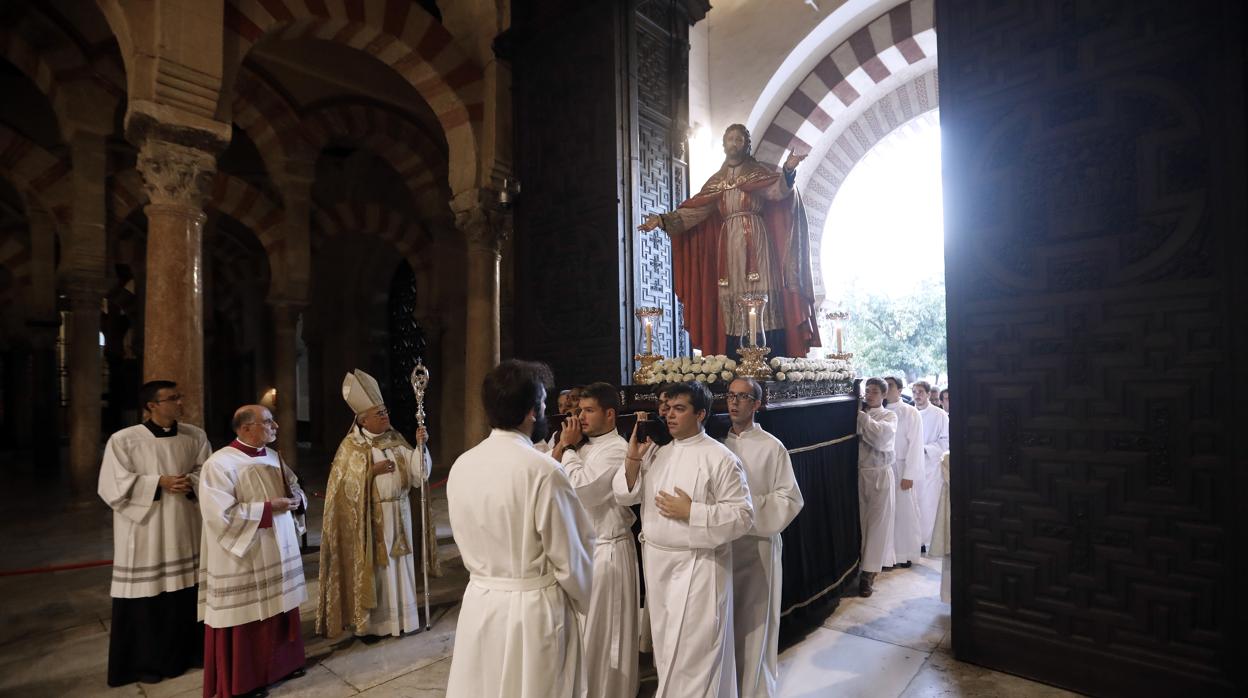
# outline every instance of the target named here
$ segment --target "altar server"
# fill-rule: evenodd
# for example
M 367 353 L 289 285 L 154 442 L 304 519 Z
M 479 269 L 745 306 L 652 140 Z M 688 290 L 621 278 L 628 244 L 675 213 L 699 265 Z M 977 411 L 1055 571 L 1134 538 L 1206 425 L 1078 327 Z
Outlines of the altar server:
M 424 486 L 432 466 L 426 447 L 427 433 L 423 426 L 417 431 L 418 452 L 392 426 L 377 380 L 359 369 L 345 375 L 342 387 L 344 399 L 355 414 L 355 421 L 341 442 L 332 463 L 326 490 L 321 541 L 316 631 L 332 638 L 349 628 L 358 636 L 400 635 L 420 628 L 415 567 L 421 539 L 413 534 L 409 489 Z
M 917 409 L 902 400 L 901 381 L 889 375 L 886 407 L 897 415 L 897 426 L 894 449 L 894 473 L 898 482 L 895 506 L 894 555 L 891 563 L 904 568 L 910 567 L 913 562 L 920 559 L 922 542 L 922 530 L 920 522 L 919 503 L 920 488 L 924 475 L 923 440 L 922 419 Z
M 183 415 L 182 395 L 173 381 L 151 381 L 140 387 L 140 407 L 150 415 L 146 422 L 115 432 L 107 442 L 98 480 L 98 494 L 113 511 L 114 554 L 111 589 L 112 605 L 107 683 L 112 687 L 139 681 L 151 683 L 183 674 L 188 668 L 201 666 L 203 630 L 196 618 L 196 577 L 199 566 L 200 516 L 196 496 L 201 466 L 210 455 L 210 445 L 202 429 L 178 421 Z
M 562 468 L 554 460 L 531 446 L 544 438 L 546 386 L 552 382 L 549 370 L 544 364 L 509 359 L 493 369 L 484 380 L 480 396 L 492 429 L 488 437 L 458 458 L 451 468 L 447 491 L 451 528 L 470 577 L 459 614 L 447 693 L 450 698 L 540 698 L 581 696 L 587 691 L 577 614 L 589 609 L 593 568 L 593 528 Z
M 949 443 L 948 424 L 948 416 L 941 408 L 931 403 L 930 399 L 934 394 L 930 385 L 924 381 L 919 381 L 911 386 L 915 399 L 915 406 L 920 415 L 923 429 L 923 449 L 924 467 L 923 482 L 919 489 L 920 524 L 922 533 L 922 543 L 925 549 L 930 550 L 937 512 L 943 486 L 943 479 L 941 473 L 941 458 L 948 450 Z
M 710 394 L 700 382 L 677 383 L 669 387 L 667 423 L 674 442 L 656 449 L 649 440 L 639 443 L 635 427 L 624 468 L 617 472 L 613 484 L 617 501 L 623 505 L 641 504 L 643 564 L 658 683 L 656 698 L 685 696 L 732 697 L 737 695 L 734 649 L 732 574 L 732 542 L 751 530 L 755 517 L 747 480 L 739 459 L 727 448 L 707 435 L 702 426 L 711 404 Z
M 750 532 L 732 543 L 735 652 L 739 692 L 742 698 L 776 696 L 778 680 L 778 639 L 782 582 L 782 532 L 802 509 L 804 502 L 795 478 L 789 453 L 783 443 L 756 423 L 754 418 L 763 398 L 762 387 L 751 378 L 738 378 L 730 384 L 727 399 L 731 428 L 724 443 L 740 460 L 745 471 L 754 509 L 754 524 Z
M 875 577 L 886 563 L 891 563 L 894 554 L 893 532 L 895 524 L 895 492 L 893 464 L 894 455 L 893 451 L 897 424 L 897 415 L 882 406 L 887 385 L 883 380 L 873 377 L 865 380 L 864 399 L 857 417 L 857 432 L 859 436 L 859 509 L 862 538 L 860 588 L 860 596 L 867 597 L 872 596 Z
M 634 698 L 638 692 L 639 590 L 637 555 L 631 528 L 636 519 L 632 511 L 616 502 L 612 490 L 613 477 L 624 465 L 628 442 L 616 432 L 616 417 L 619 407 L 619 392 L 610 384 L 600 382 L 588 385 L 581 390 L 578 402 L 579 418 L 567 422 L 553 455 L 562 465 L 592 523 L 597 540 L 593 550 L 593 581 L 591 597 L 582 630 L 589 696 L 608 698 Z
M 307 501 L 295 475 L 268 444 L 276 440 L 278 426 L 268 409 L 260 405 L 239 407 L 231 421 L 237 438 L 228 446 L 215 452 L 203 466 L 200 493 L 203 527 L 199 606 L 201 619 L 205 621 L 204 697 L 263 694 L 266 686 L 284 678 L 302 677 L 305 660 L 299 606 L 307 597 L 299 542 Z

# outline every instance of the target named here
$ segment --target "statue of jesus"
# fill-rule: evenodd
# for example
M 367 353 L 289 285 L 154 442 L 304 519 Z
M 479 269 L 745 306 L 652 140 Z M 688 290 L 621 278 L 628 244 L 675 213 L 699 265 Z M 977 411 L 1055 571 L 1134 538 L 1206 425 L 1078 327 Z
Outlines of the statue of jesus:
M 707 354 L 721 354 L 735 349 L 744 330 L 736 309 L 737 299 L 746 292 L 766 293 L 769 299 L 761 323 L 774 354 L 802 357 L 820 343 L 815 315 L 809 244 L 804 210 L 793 186 L 797 167 L 806 155 L 790 155 L 779 173 L 751 156 L 750 133 L 742 124 L 728 126 L 723 137 L 725 160 L 719 171 L 706 182 L 699 193 L 670 212 L 647 216 L 638 230 L 649 231 L 662 227 L 672 239 L 674 287 L 685 308 L 685 323 L 693 345 Z

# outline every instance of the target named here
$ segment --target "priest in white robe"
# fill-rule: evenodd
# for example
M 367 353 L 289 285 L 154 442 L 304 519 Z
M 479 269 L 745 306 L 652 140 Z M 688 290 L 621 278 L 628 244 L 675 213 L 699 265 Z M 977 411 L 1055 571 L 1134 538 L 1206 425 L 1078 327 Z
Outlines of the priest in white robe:
M 332 463 L 326 489 L 320 557 L 316 631 L 332 638 L 346 629 L 366 638 L 418 631 L 420 622 L 415 566 L 421 538 L 413 533 L 410 489 L 425 486 L 432 466 L 426 446 L 427 432 L 422 426 L 417 433 L 418 452 L 392 427 L 377 380 L 358 369 L 344 376 L 343 397 L 356 416 L 351 428 L 341 442 Z
M 560 465 L 532 446 L 545 435 L 545 387 L 552 382 L 548 367 L 531 362 L 508 359 L 487 374 L 480 396 L 492 428 L 490 436 L 455 460 L 449 476 L 447 492 L 451 529 L 470 577 L 458 619 L 447 693 L 450 698 L 567 698 L 586 695 L 586 676 L 577 617 L 589 609 L 593 569 L 592 524 Z
M 738 378 L 730 384 L 727 397 L 729 415 L 732 425 L 724 443 L 740 460 L 744 468 L 755 512 L 752 530 L 732 543 L 735 652 L 739 694 L 743 698 L 775 696 L 778 688 L 778 643 L 782 581 L 782 532 L 801 511 L 804 501 L 796 480 L 788 451 L 782 442 L 755 423 L 755 415 L 763 399 L 762 387 L 750 378 Z
M 675 383 L 668 388 L 667 423 L 674 442 L 656 449 L 650 441 L 639 444 L 635 427 L 624 467 L 617 472 L 612 486 L 618 503 L 627 506 L 641 504 L 643 564 L 658 683 L 656 698 L 696 696 L 731 698 L 737 696 L 733 617 L 732 542 L 749 532 L 754 524 L 754 511 L 745 472 L 738 457 L 703 431 L 703 422 L 712 400 L 703 383 Z
M 173 381 L 150 381 L 140 388 L 140 405 L 150 416 L 144 423 L 115 432 L 107 442 L 98 480 L 98 494 L 113 511 L 114 553 L 110 594 L 112 602 L 107 683 L 112 687 L 139 681 L 151 683 L 181 675 L 189 668 L 203 665 L 203 628 L 197 620 L 196 576 L 199 568 L 200 516 L 196 497 L 201 467 L 211 454 L 206 434 L 194 425 L 180 423 L 183 396 Z
M 266 686 L 287 678 L 302 676 L 305 660 L 299 606 L 307 598 L 299 539 L 308 502 L 294 473 L 269 445 L 276 440 L 278 425 L 268 409 L 258 404 L 239 407 L 231 421 L 237 438 L 228 446 L 215 452 L 203 466 L 200 487 L 200 506 L 203 519 L 200 580 L 199 613 L 205 623 L 204 698 L 263 693 Z
M 916 408 L 921 416 L 923 431 L 923 448 L 924 468 L 923 481 L 919 489 L 920 494 L 919 503 L 922 544 L 929 552 L 932 546 L 933 532 L 944 482 L 941 473 L 941 460 L 949 445 L 949 421 L 947 413 L 930 401 L 934 394 L 929 383 L 919 380 L 912 387 Z
M 875 576 L 893 559 L 896 493 L 893 466 L 893 452 L 897 423 L 897 415 L 882 406 L 888 387 L 882 379 L 872 377 L 865 381 L 863 405 L 857 416 L 857 431 L 859 438 L 858 471 L 860 528 L 862 538 L 859 594 L 865 598 L 873 594 Z
M 560 462 L 592 522 L 596 541 L 593 551 L 593 582 L 590 602 L 583 622 L 582 633 L 589 696 L 605 698 L 635 698 L 639 687 L 639 578 L 637 556 L 631 528 L 636 519 L 632 511 L 615 501 L 612 484 L 616 472 L 623 468 L 628 443 L 616 432 L 616 418 L 619 408 L 619 393 L 613 385 L 597 382 L 580 389 L 577 417 L 566 423 L 552 455 Z
M 886 562 L 886 566 L 894 565 L 907 568 L 921 557 L 922 535 L 919 504 L 924 472 L 922 419 L 917 409 L 903 401 L 900 380 L 889 375 L 886 379 L 888 386 L 886 408 L 898 415 L 894 449 L 894 471 L 897 482 L 894 536 L 894 555 L 891 562 Z

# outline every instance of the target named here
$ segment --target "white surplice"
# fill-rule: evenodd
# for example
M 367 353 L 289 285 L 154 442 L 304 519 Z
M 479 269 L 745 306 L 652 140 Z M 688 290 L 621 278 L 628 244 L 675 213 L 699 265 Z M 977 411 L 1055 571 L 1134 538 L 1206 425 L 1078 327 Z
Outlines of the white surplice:
M 592 593 L 582 629 L 583 647 L 587 676 L 589 696 L 605 698 L 635 698 L 639 686 L 638 652 L 639 648 L 639 583 L 636 550 L 631 530 L 635 517 L 630 509 L 616 503 L 612 490 L 612 482 L 617 470 L 623 466 L 628 443 L 613 430 L 603 435 L 589 437 L 587 443 L 576 450 L 564 450 L 562 465 L 592 523 L 595 534 Z
M 858 468 L 859 472 L 859 506 L 862 541 L 860 568 L 862 572 L 879 572 L 885 564 L 891 564 L 894 554 L 893 534 L 895 523 L 896 490 L 893 468 L 893 452 L 897 423 L 897 415 L 882 407 L 859 412 L 857 416 L 857 432 L 859 436 Z
M 919 501 L 922 489 L 924 472 L 922 420 L 918 409 L 901 401 L 885 406 L 897 416 L 893 464 L 896 487 L 894 539 L 894 555 L 891 562 L 886 559 L 886 565 L 918 561 L 921 555 L 922 535 L 919 510 Z M 908 490 L 900 489 L 901 480 L 912 480 L 912 487 Z
M 724 444 L 740 459 L 745 470 L 754 510 L 754 524 L 750 532 L 733 542 L 733 591 L 735 650 L 739 695 L 745 698 L 775 696 L 778 685 L 778 639 L 782 582 L 782 532 L 803 508 L 804 501 L 795 478 L 788 450 L 781 441 L 756 424 L 740 434 L 730 430 Z
M 941 459 L 940 470 L 942 478 L 942 487 L 932 542 L 929 552 L 933 557 L 938 557 L 942 558 L 941 600 L 946 603 L 951 603 L 951 556 L 949 492 L 950 472 L 950 454 L 946 450 Z
M 359 635 L 398 635 L 419 629 L 420 623 L 415 565 L 416 555 L 420 552 L 421 538 L 413 535 L 412 513 L 409 492 L 412 487 L 421 487 L 428 479 L 431 469 L 431 459 L 427 449 L 422 449 L 422 455 L 418 457 L 415 449 L 400 447 L 385 450 L 400 453 L 386 453 L 375 447 L 371 449 L 372 463 L 390 460 L 407 466 L 409 487 L 404 487 L 400 473 L 396 472 L 375 475 L 374 480 L 381 506 L 385 539 L 385 550 L 392 550 L 399 526 L 403 527 L 406 538 L 413 552 L 396 558 L 390 558 L 386 566 L 374 566 L 374 580 L 377 604 L 371 611 L 367 627 L 356 630 Z M 380 437 L 360 427 L 358 431 L 368 438 Z
M 267 503 L 278 498 L 295 497 L 306 512 L 307 500 L 293 472 L 283 464 L 276 450 L 270 447 L 260 456 L 251 456 L 230 445 L 213 453 L 203 466 L 199 491 L 200 506 L 204 524 L 202 531 L 199 616 L 207 625 L 217 629 L 231 627 L 266 619 L 296 609 L 307 598 L 299 538 L 304 526 L 292 511 L 271 514 L 271 527 L 261 528 Z
M 450 698 L 562 698 L 585 695 L 586 685 L 577 614 L 587 611 L 591 594 L 594 541 L 591 524 L 563 470 L 552 458 L 535 450 L 529 438 L 516 431 L 496 429 L 478 445 L 461 455 L 452 466 L 447 486 L 450 526 L 470 577 L 459 614 L 447 693 Z
M 209 443 L 203 431 L 193 425 L 179 423 L 173 426 L 171 435 L 156 436 L 153 430 L 161 427 L 141 424 L 117 431 L 108 439 L 98 479 L 97 493 L 113 510 L 114 554 L 110 595 L 115 598 L 145 598 L 194 586 L 198 575 L 201 519 L 198 502 L 187 495 L 159 491 L 159 478 L 163 475 L 188 475 L 194 491 L 198 489 L 201 467 L 211 454 Z
M 656 698 L 696 696 L 732 698 L 737 695 L 733 636 L 732 542 L 752 529 L 754 515 L 748 483 L 739 459 L 723 445 L 702 432 L 653 450 L 630 491 L 623 467 L 616 473 L 613 486 L 617 502 L 625 506 L 641 504 L 643 563 L 658 685 Z M 665 518 L 658 510 L 654 499 L 660 491 L 675 495 L 678 487 L 692 498 L 688 522 Z
M 930 404 L 926 408 L 919 410 L 923 427 L 923 445 L 924 467 L 923 482 L 919 498 L 920 522 L 923 545 L 930 549 L 932 545 L 933 528 L 935 524 L 943 483 L 941 472 L 941 459 L 949 446 L 948 415 L 940 408 Z

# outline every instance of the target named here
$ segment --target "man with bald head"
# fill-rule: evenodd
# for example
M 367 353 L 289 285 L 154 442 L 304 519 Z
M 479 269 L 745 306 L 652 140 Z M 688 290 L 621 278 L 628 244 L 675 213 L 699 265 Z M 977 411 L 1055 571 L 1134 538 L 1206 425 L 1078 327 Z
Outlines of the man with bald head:
M 203 464 L 199 492 L 202 526 L 199 616 L 205 623 L 204 696 L 267 695 L 266 686 L 285 678 L 302 676 L 305 659 L 298 605 L 307 599 L 299 539 L 308 502 L 295 475 L 269 445 L 277 438 L 278 425 L 267 407 L 260 405 L 245 405 L 236 411 L 231 424 L 237 436 L 231 444 L 217 451 Z

